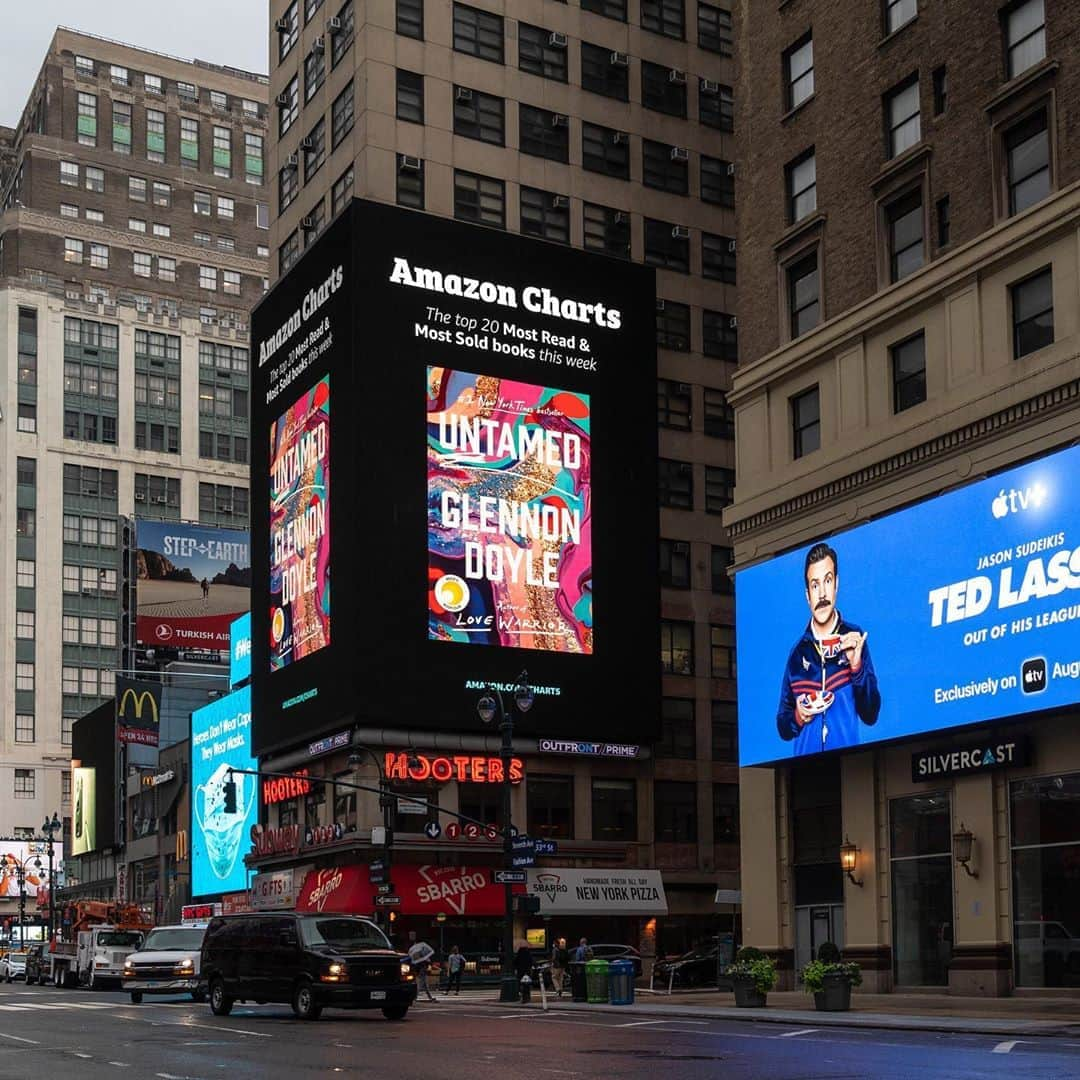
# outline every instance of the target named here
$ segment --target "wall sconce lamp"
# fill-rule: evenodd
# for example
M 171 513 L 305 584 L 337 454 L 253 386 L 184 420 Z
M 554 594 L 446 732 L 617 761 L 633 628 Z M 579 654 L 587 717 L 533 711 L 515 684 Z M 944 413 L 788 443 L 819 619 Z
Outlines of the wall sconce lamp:
M 971 831 L 966 829 L 962 821 L 959 830 L 953 834 L 952 838 L 954 859 L 958 865 L 962 866 L 968 875 L 973 878 L 978 878 L 978 873 L 970 868 L 969 863 L 971 859 L 974 839 Z
M 852 884 L 863 888 L 863 881 L 855 879 L 854 875 L 857 864 L 858 848 L 845 836 L 845 841 L 840 848 L 840 861 L 842 869 Z

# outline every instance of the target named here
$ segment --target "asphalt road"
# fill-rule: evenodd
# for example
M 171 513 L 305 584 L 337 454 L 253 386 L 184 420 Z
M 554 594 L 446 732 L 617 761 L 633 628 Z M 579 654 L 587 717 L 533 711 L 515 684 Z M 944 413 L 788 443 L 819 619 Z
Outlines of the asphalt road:
M 374 1080 L 500 1080 L 570 1078 L 657 1078 L 661 1071 L 671 1080 L 734 1078 L 838 1080 L 842 1078 L 972 1078 L 1024 1076 L 1024 1080 L 1080 1076 L 1080 1041 L 1052 1038 L 1016 1041 L 984 1036 L 805 1027 L 723 1020 L 631 1019 L 614 1013 L 577 1014 L 523 1010 L 462 999 L 417 1005 L 403 1023 L 386 1022 L 379 1012 L 326 1011 L 317 1023 L 297 1021 L 287 1006 L 237 1006 L 228 1018 L 215 1018 L 207 1006 L 173 998 L 149 999 L 134 1007 L 124 994 L 28 987 L 0 985 L 0 1079 L 23 1080 L 38 1076 L 148 1080 L 267 1080 L 359 1074 Z

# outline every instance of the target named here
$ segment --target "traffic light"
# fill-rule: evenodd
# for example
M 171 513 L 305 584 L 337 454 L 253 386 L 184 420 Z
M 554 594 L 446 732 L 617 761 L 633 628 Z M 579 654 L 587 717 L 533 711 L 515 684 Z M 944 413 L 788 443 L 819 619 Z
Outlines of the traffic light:
M 224 786 L 224 812 L 227 814 L 235 814 L 237 811 L 237 785 L 230 772 Z
M 540 912 L 540 896 L 517 896 L 517 909 L 519 914 L 530 915 L 534 915 Z

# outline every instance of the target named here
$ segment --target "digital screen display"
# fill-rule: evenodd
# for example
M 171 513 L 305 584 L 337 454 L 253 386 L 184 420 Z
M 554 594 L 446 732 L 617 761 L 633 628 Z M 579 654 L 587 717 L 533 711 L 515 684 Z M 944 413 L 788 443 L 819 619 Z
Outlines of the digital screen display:
M 443 368 L 427 368 L 428 533 L 429 637 L 435 640 L 585 654 L 593 652 L 591 486 L 588 395 Z
M 230 624 L 230 688 L 250 678 L 252 646 L 251 633 L 251 616 L 249 612 Z
M 72 771 L 73 809 L 71 854 L 77 856 L 97 849 L 96 821 L 96 767 L 74 767 Z
M 1080 694 L 1080 448 L 1072 447 L 806 546 L 736 574 L 740 765 L 755 765 L 875 743 L 1075 704 Z
M 258 819 L 258 777 L 235 772 L 230 775 L 236 786 L 235 807 L 227 806 L 226 789 L 231 769 L 258 769 L 251 751 L 251 687 L 244 687 L 192 713 L 191 730 L 191 840 L 192 896 L 205 896 L 242 890 L 247 888 L 247 871 L 242 858 L 250 846 L 250 828 Z
M 270 668 L 277 671 L 330 645 L 330 377 L 326 374 L 288 408 L 271 427 L 269 494 L 270 536 Z

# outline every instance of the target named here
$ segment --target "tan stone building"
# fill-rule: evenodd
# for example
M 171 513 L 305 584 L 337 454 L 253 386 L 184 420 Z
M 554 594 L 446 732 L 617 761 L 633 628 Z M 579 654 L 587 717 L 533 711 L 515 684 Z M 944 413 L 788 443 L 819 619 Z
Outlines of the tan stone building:
M 1080 435 L 1079 265 L 1080 158 L 1071 114 L 1077 101 L 1075 6 L 1046 0 L 936 4 L 905 0 L 861 7 L 803 0 L 778 6 L 741 4 L 738 28 L 741 187 L 739 229 L 742 353 L 731 396 L 737 419 L 738 487 L 725 519 L 734 537 L 737 571 L 1068 446 Z M 832 940 L 864 965 L 867 989 L 937 986 L 959 993 L 991 994 L 1080 987 L 1080 751 L 1075 706 L 1033 717 L 920 736 L 880 747 L 797 759 L 797 763 L 741 770 L 743 845 L 744 940 L 774 953 L 788 985 L 822 940 Z M 914 780 L 913 753 L 949 753 L 981 739 L 1028 736 L 1031 764 Z M 839 860 L 846 840 L 857 868 L 845 878 Z M 742 722 L 774 725 L 776 716 L 747 717 Z M 755 642 L 739 642 L 744 666 Z

